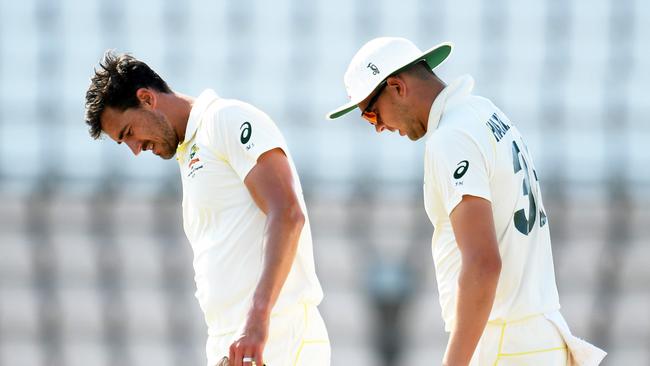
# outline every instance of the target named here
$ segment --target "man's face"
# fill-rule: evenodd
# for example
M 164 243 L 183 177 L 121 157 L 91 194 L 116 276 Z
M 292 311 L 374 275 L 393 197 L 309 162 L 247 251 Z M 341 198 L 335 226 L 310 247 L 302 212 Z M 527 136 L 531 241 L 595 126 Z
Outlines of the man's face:
M 137 155 L 142 151 L 149 150 L 164 159 L 170 159 L 175 155 L 176 149 L 179 143 L 179 139 L 165 115 L 161 112 L 142 105 L 136 108 L 129 108 L 123 111 L 110 107 L 105 108 L 100 118 L 102 129 L 108 136 L 119 144 L 123 142 L 127 144 L 134 154 Z
M 358 106 L 362 113 L 362 117 L 374 126 L 377 132 L 380 133 L 386 130 L 393 132 L 398 131 L 401 136 L 407 136 L 414 141 L 425 135 L 426 131 L 414 117 L 404 98 L 400 94 L 400 88 L 404 88 L 403 80 L 398 82 L 389 79 L 387 83 L 383 85 L 382 84 L 362 102 Z

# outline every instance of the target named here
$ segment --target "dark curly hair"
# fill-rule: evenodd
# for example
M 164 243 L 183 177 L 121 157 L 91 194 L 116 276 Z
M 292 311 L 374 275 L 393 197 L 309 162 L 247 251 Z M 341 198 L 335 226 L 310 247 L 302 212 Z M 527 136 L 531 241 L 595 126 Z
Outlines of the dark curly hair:
M 86 123 L 90 126 L 89 133 L 95 140 L 100 137 L 102 131 L 100 117 L 106 107 L 111 107 L 123 111 L 129 108 L 140 106 L 136 93 L 139 88 L 150 88 L 159 92 L 172 93 L 171 89 L 162 78 L 145 63 L 128 54 L 116 54 L 112 49 L 105 52 L 99 69 L 95 69 L 90 85 L 86 93 L 85 112 Z

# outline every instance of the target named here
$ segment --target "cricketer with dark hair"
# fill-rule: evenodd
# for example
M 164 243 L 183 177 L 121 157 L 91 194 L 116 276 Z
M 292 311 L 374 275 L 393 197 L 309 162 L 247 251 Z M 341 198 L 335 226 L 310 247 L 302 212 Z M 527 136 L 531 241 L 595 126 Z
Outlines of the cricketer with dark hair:
M 326 366 L 330 361 L 330 346 L 327 331 L 317 307 L 324 295 L 315 272 L 310 227 L 299 178 L 285 140 L 270 117 L 250 104 L 220 97 L 209 88 L 195 98 L 172 91 L 161 77 L 144 63 L 129 55 L 107 52 L 99 68 L 95 72 L 86 95 L 86 119 L 92 137 L 96 139 L 103 133 L 119 144 L 126 143 L 135 155 L 148 150 L 165 159 L 177 156 L 183 187 L 183 220 L 185 232 L 194 252 L 193 264 L 197 289 L 196 296 L 203 311 L 208 329 L 206 348 L 208 366 L 213 366 L 227 357 L 231 366 L 293 365 Z

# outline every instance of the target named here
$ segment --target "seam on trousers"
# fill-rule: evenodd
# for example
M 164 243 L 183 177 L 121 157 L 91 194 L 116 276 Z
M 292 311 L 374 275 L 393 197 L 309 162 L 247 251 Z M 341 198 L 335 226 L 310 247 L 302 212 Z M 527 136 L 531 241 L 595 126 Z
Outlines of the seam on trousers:
M 504 323 L 503 323 L 501 327 L 501 331 L 498 348 L 497 355 L 496 360 L 495 358 L 494 366 L 496 366 L 497 365 L 501 354 L 503 343 L 506 325 L 508 324 Z
M 308 317 L 308 309 L 306 304 L 303 304 L 304 316 L 304 323 L 303 336 L 300 338 L 302 339 L 295 358 L 293 365 L 296 366 L 305 343 L 305 335 L 309 328 Z
M 298 351 L 296 357 L 294 364 L 294 366 L 297 365 L 298 360 L 300 359 L 300 355 L 302 351 L 304 346 L 308 344 L 327 344 L 330 342 L 327 340 L 306 340 L 302 341 Z
M 513 353 L 502 353 L 498 354 L 498 357 L 514 357 L 533 354 L 549 352 L 560 350 L 565 350 L 568 348 L 565 346 L 561 346 L 563 347 L 558 347 L 546 349 L 532 351 Z
M 506 320 L 491 320 L 487 322 L 488 324 L 493 325 L 499 325 L 508 324 L 510 325 L 526 321 L 539 316 L 543 316 L 545 314 L 541 313 L 536 313 L 518 319 L 505 321 Z

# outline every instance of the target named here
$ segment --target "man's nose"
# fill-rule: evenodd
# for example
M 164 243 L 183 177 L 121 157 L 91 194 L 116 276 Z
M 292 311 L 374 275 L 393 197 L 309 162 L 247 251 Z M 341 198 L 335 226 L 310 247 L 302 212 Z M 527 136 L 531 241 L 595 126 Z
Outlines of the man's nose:
M 129 139 L 125 141 L 125 142 L 131 150 L 136 157 L 142 150 L 142 147 L 140 143 L 137 141 L 133 139 Z

